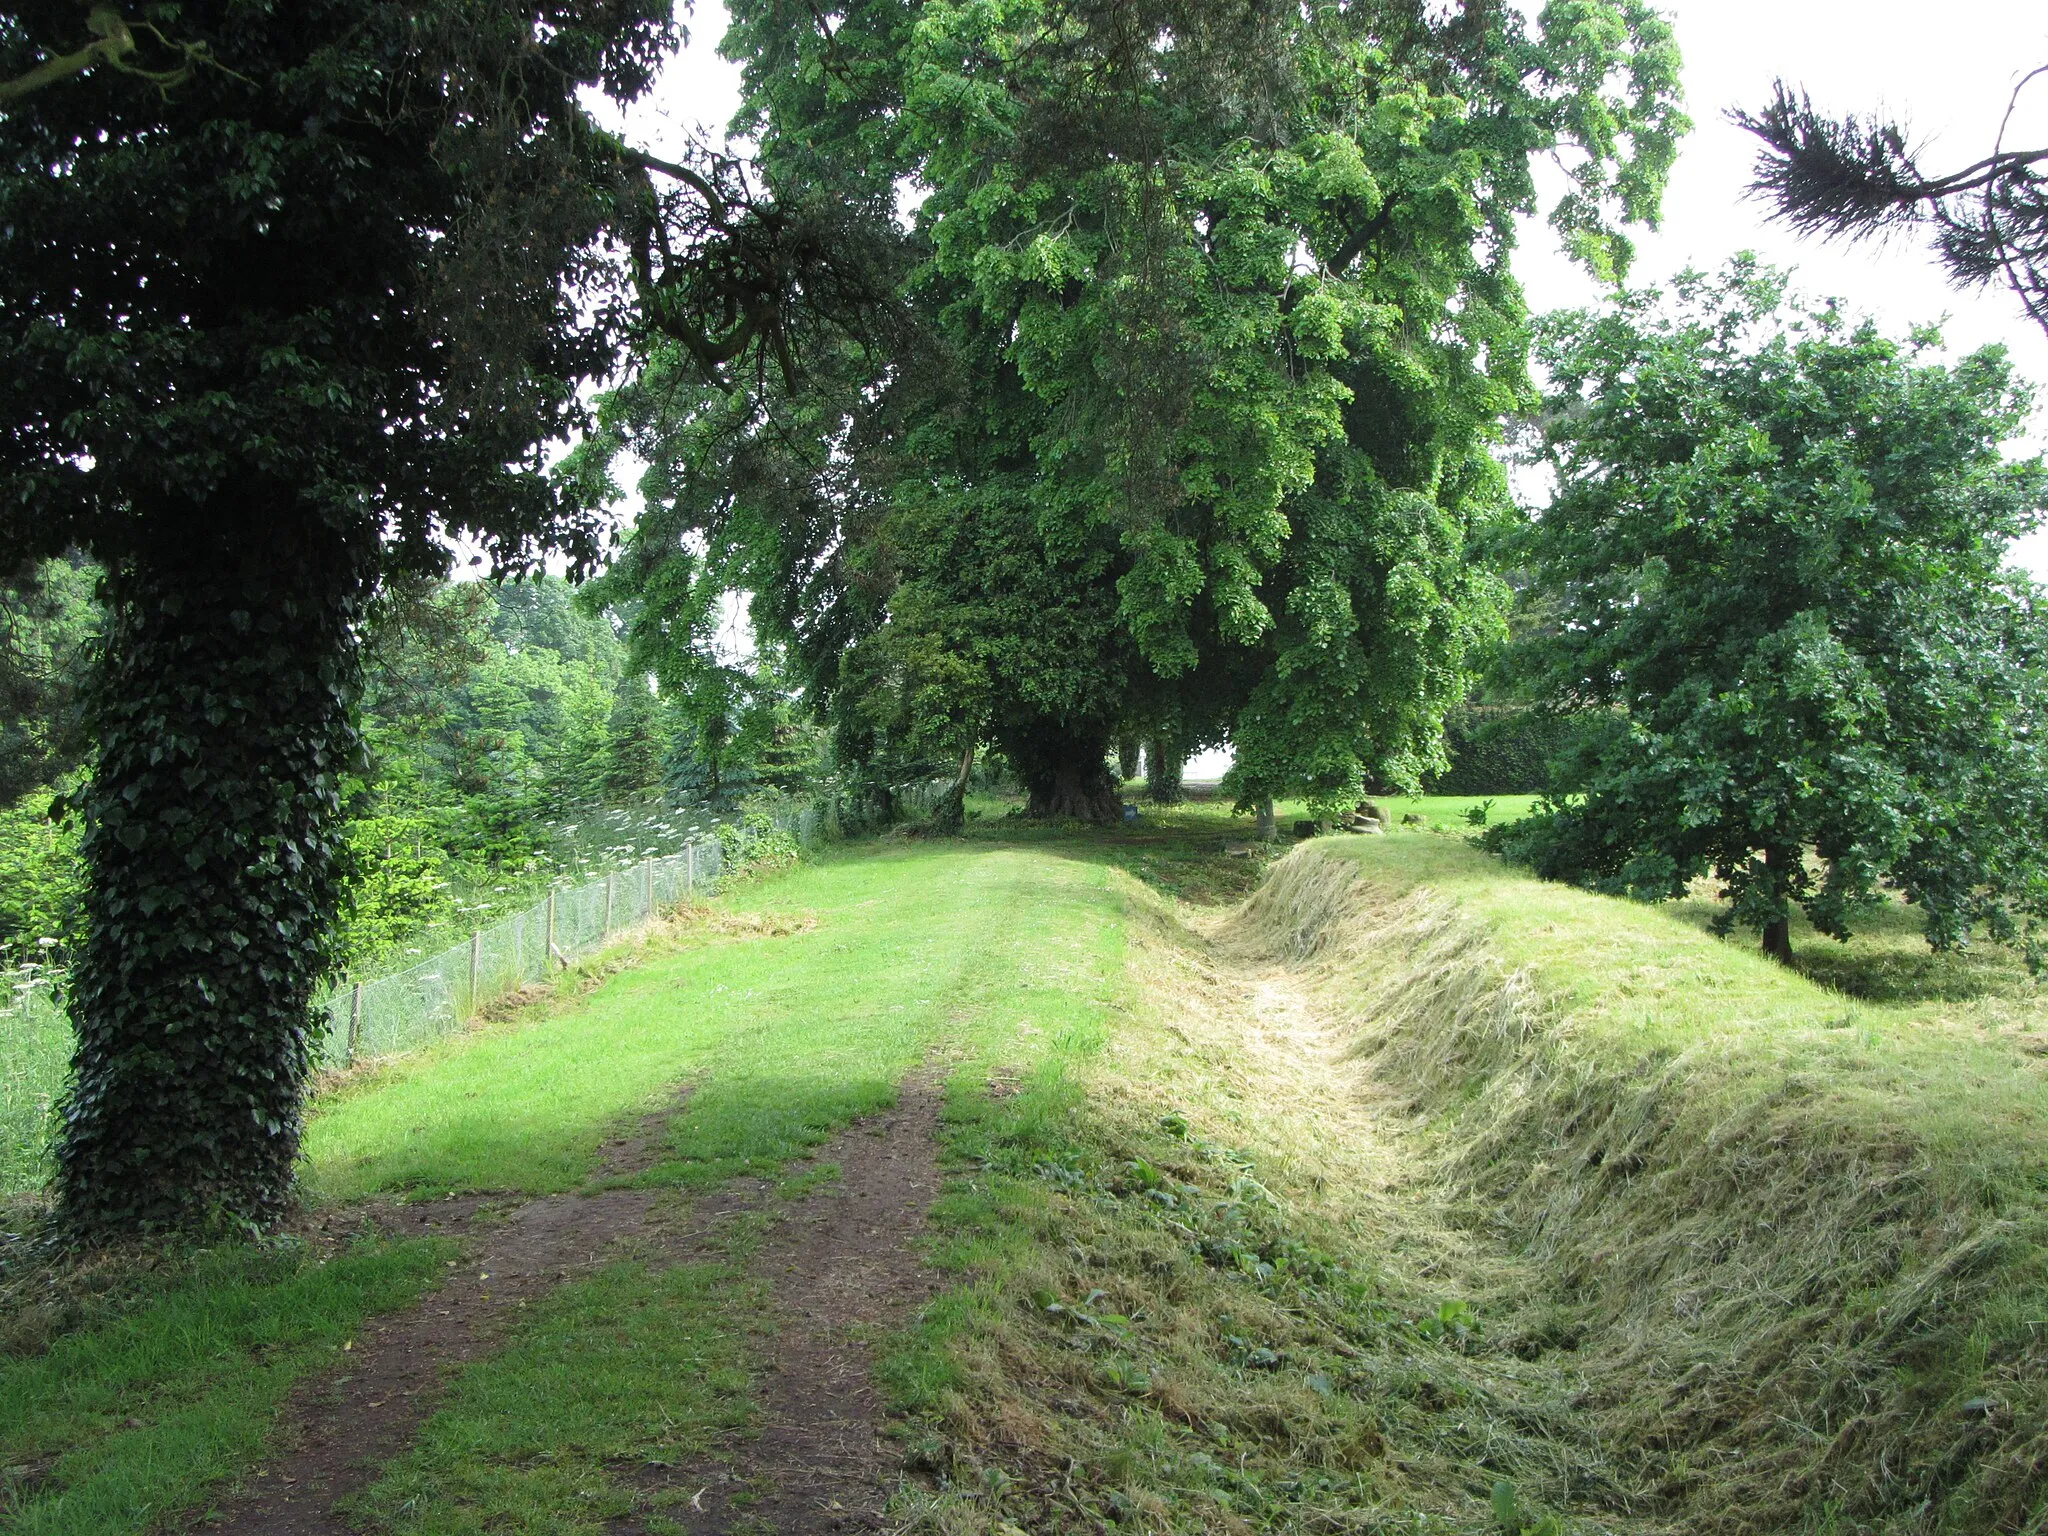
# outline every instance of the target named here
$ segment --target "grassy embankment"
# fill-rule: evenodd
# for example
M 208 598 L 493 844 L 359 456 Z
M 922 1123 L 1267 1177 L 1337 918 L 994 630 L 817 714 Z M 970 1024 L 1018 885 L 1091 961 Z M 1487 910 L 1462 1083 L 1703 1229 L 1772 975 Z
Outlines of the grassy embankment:
M 2030 1001 L 1999 972 L 1967 1006 L 1850 1003 L 1707 936 L 1685 918 L 1522 881 L 1443 835 L 1332 840 L 1302 852 L 1235 919 L 1217 916 L 1255 872 L 1222 849 L 1243 827 L 1200 805 L 1097 836 L 978 821 L 965 842 L 868 844 L 733 899 L 775 919 L 750 934 L 689 925 L 592 990 L 365 1074 L 324 1101 L 310 1137 L 313 1189 L 330 1210 L 366 1193 L 574 1189 L 592 1176 L 599 1140 L 685 1082 L 695 1088 L 651 1181 L 678 1202 L 735 1170 L 782 1170 L 846 1119 L 878 1106 L 920 1061 L 948 1077 L 951 1183 L 933 1255 L 959 1282 L 885 1358 L 909 1447 L 930 1484 L 905 1493 L 903 1517 L 928 1530 L 1735 1530 L 2023 1529 L 2039 1492 L 2041 1114 Z M 367 1241 L 324 1255 L 310 1248 L 184 1260 L 95 1301 L 68 1290 L 9 1303 L 18 1354 L 0 1372 L 0 1452 L 13 1467 L 11 1530 L 140 1531 L 246 1465 L 290 1380 L 326 1365 L 364 1313 L 407 1301 L 444 1263 L 439 1246 Z M 744 1271 L 745 1232 L 726 1254 L 666 1269 L 623 1258 L 555 1295 L 498 1355 L 472 1366 L 367 1507 L 397 1532 L 595 1530 L 636 1503 L 634 1468 L 704 1452 L 744 1419 L 765 1300 Z
M 1929 957 L 1897 908 L 1849 947 L 1806 937 L 1810 969 L 1866 993 L 1851 999 L 1704 933 L 1701 905 L 1654 910 L 1528 881 L 1445 836 L 1319 842 L 1290 860 L 1241 914 L 1192 941 L 1174 911 L 1133 900 L 1138 1005 L 1084 1082 L 989 1102 L 978 1114 L 984 1177 L 952 1207 L 953 1261 L 986 1278 L 935 1316 L 898 1371 L 936 1431 L 926 1455 L 955 1481 L 925 1512 L 935 1528 L 973 1530 L 993 1502 L 1033 1531 L 1110 1515 L 1157 1529 L 1401 1529 L 1649 1531 L 2015 1531 L 2048 1528 L 2047 1103 L 2048 1006 L 2022 969 L 2001 953 Z M 1221 827 L 1200 807 L 1160 822 Z

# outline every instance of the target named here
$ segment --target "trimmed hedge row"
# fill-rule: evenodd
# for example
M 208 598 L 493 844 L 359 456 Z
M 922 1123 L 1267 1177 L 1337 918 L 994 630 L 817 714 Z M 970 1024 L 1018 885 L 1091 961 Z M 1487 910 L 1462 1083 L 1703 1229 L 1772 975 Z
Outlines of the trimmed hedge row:
M 1446 726 L 1446 747 L 1451 767 L 1426 782 L 1428 793 L 1457 796 L 1532 793 L 1551 787 L 1550 763 L 1570 748 L 1584 724 L 1579 720 L 1542 713 L 1525 706 L 1470 706 L 1451 717 Z

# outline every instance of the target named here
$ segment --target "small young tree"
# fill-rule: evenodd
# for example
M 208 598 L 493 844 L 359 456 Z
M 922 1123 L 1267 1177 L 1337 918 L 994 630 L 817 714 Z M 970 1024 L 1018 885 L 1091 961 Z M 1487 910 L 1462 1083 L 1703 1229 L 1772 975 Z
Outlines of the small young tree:
M 1789 914 L 1797 904 L 1820 931 L 1840 938 L 1887 887 L 1922 905 L 1932 945 L 1961 945 L 1980 924 L 2002 939 L 2048 911 L 2048 690 L 2035 592 L 2003 563 L 2009 541 L 2038 522 L 2048 491 L 2041 461 L 2000 454 L 2027 419 L 2028 397 L 1995 347 L 1945 367 L 1928 332 L 1903 342 L 1786 295 L 1783 279 L 1742 259 L 1718 279 L 1685 275 L 1672 302 L 1630 293 L 1605 312 L 1562 315 L 1544 325 L 1539 345 L 1552 380 L 1541 448 L 1558 493 L 1526 535 L 1538 596 L 1555 605 L 1556 627 L 1532 644 L 1553 702 L 1601 720 L 1558 787 L 1570 793 L 1550 816 L 1493 836 L 1549 874 L 1649 899 L 1673 898 L 1711 870 L 1728 902 L 1722 921 L 1759 930 L 1766 953 L 1790 959 Z

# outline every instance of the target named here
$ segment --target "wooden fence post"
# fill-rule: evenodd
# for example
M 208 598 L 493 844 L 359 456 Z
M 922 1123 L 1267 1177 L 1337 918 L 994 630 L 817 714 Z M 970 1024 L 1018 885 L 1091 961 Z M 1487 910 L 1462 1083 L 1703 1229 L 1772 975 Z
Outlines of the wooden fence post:
M 644 872 L 647 920 L 651 921 L 655 915 L 655 894 L 653 861 L 651 857 L 644 861 Z
M 345 1065 L 352 1065 L 356 1056 L 361 1030 L 364 988 L 359 980 L 353 985 Z
M 546 906 L 546 919 L 543 970 L 545 974 L 548 959 L 560 958 L 555 942 L 556 922 L 556 891 L 551 887 L 548 894 Z
M 686 846 L 686 897 L 693 897 L 696 871 L 696 844 L 693 839 Z
M 473 1015 L 479 1006 L 477 996 L 480 947 L 480 932 L 473 932 L 470 940 L 468 960 L 468 1009 Z
M 603 925 L 604 934 L 608 937 L 612 927 L 614 906 L 615 873 L 607 872 L 605 887 L 605 903 Z

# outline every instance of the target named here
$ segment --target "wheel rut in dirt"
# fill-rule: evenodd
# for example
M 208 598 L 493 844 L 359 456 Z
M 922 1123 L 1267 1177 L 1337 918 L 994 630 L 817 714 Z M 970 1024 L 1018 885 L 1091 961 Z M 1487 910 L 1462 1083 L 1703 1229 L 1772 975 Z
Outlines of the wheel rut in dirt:
M 902 1466 L 901 1454 L 884 1436 L 885 1418 L 866 1335 L 901 1325 L 940 1289 L 939 1277 L 924 1264 L 918 1245 L 942 1180 L 937 1153 L 940 1092 L 928 1082 L 906 1081 L 895 1109 L 847 1128 L 816 1155 L 838 1165 L 840 1178 L 799 1202 L 766 1237 L 751 1264 L 774 1288 L 777 1330 L 760 1384 L 761 1427 L 758 1437 L 737 1444 L 731 1461 L 670 1484 L 696 1490 L 687 1501 L 661 1510 L 693 1536 L 788 1536 L 887 1529 L 884 1510 Z M 641 1536 L 648 1528 L 631 1519 L 614 1522 L 611 1536 Z
M 362 1218 L 403 1236 L 468 1236 L 476 1245 L 451 1269 L 446 1284 L 413 1307 L 372 1319 L 341 1356 L 339 1368 L 299 1387 L 283 1415 L 282 1452 L 252 1473 L 241 1491 L 187 1529 L 210 1536 L 357 1536 L 358 1528 L 335 1511 L 336 1503 L 376 1481 L 389 1461 L 406 1449 L 457 1367 L 495 1348 L 520 1310 L 558 1284 L 604 1263 L 621 1241 L 643 1233 L 657 1197 L 652 1191 L 612 1190 L 515 1201 L 485 1196 L 371 1208 Z M 631 1174 L 655 1161 L 678 1102 L 647 1118 L 637 1132 L 603 1147 L 599 1177 Z

